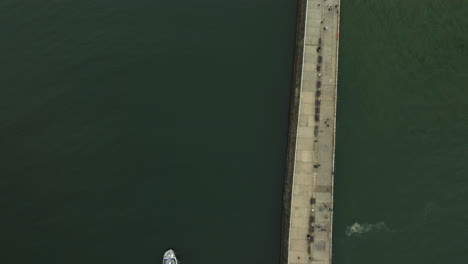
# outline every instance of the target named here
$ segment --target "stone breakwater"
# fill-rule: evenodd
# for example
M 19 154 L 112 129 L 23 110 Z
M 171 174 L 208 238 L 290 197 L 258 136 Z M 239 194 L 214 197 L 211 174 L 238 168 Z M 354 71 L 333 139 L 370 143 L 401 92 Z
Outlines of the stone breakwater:
M 298 7 L 295 65 L 291 100 L 288 156 L 284 195 L 281 264 L 311 263 L 320 264 L 331 263 L 332 234 L 334 161 L 338 62 L 340 0 L 299 0 Z

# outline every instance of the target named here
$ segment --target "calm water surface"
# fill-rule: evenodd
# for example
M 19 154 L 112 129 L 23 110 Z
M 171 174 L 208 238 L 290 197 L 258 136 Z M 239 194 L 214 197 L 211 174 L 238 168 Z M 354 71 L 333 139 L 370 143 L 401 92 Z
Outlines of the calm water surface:
M 2 244 L 1 263 L 155 263 L 167 247 L 175 248 L 185 263 L 276 263 L 279 255 L 281 189 L 284 166 L 295 15 L 295 1 L 278 0 L 222 1 L 73 1 L 69 0 L 39 1 L 2 0 L 0 4 L 0 25 L 2 58 L 0 62 L 0 192 Z M 335 264 L 374 263 L 467 263 L 468 146 L 467 69 L 468 7 L 465 1 L 416 0 L 410 1 L 342 0 L 342 25 L 340 58 L 334 247 Z
M 468 263 L 468 86 L 468 3 L 464 1 L 419 0 L 405 1 L 350 0 L 342 2 L 342 19 L 340 51 L 338 123 L 335 188 L 334 242 L 334 264 L 389 264 Z
M 94 1 L 48 0 L 44 1 L 4 0 L 0 2 L 0 28 L 2 57 L 0 61 L 0 193 L 1 263 L 160 263 L 163 251 L 170 247 L 176 250 L 183 263 L 276 263 L 279 257 L 281 203 L 295 28 L 295 2 L 286 0 L 196 1 L 114 0 Z

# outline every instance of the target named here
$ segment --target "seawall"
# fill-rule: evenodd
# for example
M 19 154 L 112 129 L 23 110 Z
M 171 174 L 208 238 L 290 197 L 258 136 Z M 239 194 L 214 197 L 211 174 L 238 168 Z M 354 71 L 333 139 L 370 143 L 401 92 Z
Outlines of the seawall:
M 331 263 L 332 228 L 333 218 L 333 195 L 337 88 L 340 4 L 338 0 L 298 0 L 295 59 L 290 108 L 290 118 L 286 172 L 283 197 L 281 264 L 306 263 Z

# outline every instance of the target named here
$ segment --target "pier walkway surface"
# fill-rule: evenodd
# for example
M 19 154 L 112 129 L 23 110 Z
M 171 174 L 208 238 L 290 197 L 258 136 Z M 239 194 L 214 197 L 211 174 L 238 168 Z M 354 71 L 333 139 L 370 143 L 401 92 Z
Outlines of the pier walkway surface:
M 331 263 L 333 190 L 334 164 L 337 77 L 338 67 L 338 50 L 340 5 L 339 0 L 306 0 L 305 9 L 305 27 L 303 40 L 302 63 L 299 96 L 299 102 L 296 137 L 294 149 L 294 166 L 292 174 L 291 198 L 287 247 L 287 263 L 292 264 L 327 264 Z

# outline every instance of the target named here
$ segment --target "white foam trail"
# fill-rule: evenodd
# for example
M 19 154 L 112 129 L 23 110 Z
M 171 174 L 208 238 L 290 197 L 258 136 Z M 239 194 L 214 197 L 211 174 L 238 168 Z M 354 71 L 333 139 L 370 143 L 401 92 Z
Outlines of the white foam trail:
M 353 235 L 360 235 L 368 232 L 377 231 L 389 231 L 389 229 L 384 222 L 379 222 L 375 224 L 369 224 L 365 223 L 363 224 L 355 223 L 350 226 L 349 225 L 346 229 L 346 234 L 349 238 Z

